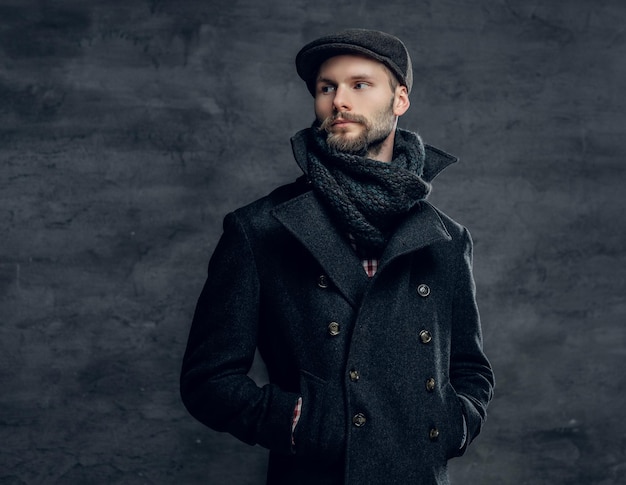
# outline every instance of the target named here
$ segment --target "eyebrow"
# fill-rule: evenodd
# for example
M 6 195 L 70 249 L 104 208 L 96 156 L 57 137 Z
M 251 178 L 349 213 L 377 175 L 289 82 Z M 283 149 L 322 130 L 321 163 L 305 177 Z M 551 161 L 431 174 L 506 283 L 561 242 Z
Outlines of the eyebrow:
M 360 74 L 356 75 L 353 75 L 348 78 L 350 81 L 361 80 L 371 80 L 374 76 L 370 74 Z M 316 81 L 318 83 L 327 83 L 332 84 L 336 82 L 336 81 L 328 78 L 322 77 L 318 77 Z

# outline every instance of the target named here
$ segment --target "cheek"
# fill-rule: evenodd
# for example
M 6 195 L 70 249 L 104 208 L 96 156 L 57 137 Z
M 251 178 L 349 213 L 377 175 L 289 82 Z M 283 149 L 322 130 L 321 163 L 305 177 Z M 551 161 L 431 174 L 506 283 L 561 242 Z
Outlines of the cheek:
M 315 99 L 314 106 L 315 114 L 317 119 L 322 120 L 332 115 L 332 103 L 328 97 L 324 98 L 319 98 L 319 97 Z

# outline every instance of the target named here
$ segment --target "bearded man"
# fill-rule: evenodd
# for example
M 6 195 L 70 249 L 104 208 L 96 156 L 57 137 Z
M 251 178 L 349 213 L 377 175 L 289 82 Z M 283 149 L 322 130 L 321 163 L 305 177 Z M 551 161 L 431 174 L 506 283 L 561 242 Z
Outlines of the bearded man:
M 244 442 L 269 448 L 268 485 L 407 484 L 448 484 L 447 460 L 462 455 L 480 431 L 494 387 L 493 371 L 484 353 L 472 271 L 472 241 L 467 230 L 426 201 L 434 176 L 457 159 L 424 143 L 417 134 L 397 128 L 398 118 L 407 111 L 413 79 L 411 60 L 405 45 L 396 37 L 379 31 L 353 29 L 312 41 L 301 49 L 296 58 L 297 71 L 314 98 L 316 121 L 291 139 L 295 158 L 305 175 L 225 217 L 222 236 L 209 263 L 208 276 L 196 308 L 181 372 L 181 395 L 189 413 L 212 429 L 228 432 Z M 266 365 L 269 383 L 260 387 L 248 375 L 257 348 Z

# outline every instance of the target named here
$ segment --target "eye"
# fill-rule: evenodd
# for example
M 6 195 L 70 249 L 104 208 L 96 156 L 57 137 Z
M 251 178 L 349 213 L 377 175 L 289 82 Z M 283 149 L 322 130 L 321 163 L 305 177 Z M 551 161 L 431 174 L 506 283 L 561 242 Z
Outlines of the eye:
M 364 89 L 370 86 L 369 85 L 369 84 L 365 82 L 356 82 L 354 86 L 355 89 Z
M 319 89 L 322 94 L 327 94 L 333 92 L 335 89 L 335 87 L 331 85 L 322 85 Z

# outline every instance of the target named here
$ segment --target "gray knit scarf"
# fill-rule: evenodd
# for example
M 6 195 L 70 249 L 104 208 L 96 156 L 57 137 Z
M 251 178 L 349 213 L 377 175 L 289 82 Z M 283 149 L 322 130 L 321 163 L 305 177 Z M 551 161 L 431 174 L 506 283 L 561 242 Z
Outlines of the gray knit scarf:
M 362 257 L 380 256 L 396 226 L 416 204 L 428 196 L 431 186 L 421 178 L 424 166 L 425 152 L 421 138 L 415 133 L 400 129 L 396 130 L 393 156 L 392 162 L 388 163 L 366 158 L 365 153 L 356 155 L 333 150 L 326 144 L 326 133 L 321 131 L 316 124 L 309 130 L 308 173 L 315 192 L 325 205 L 334 221 L 343 232 L 352 236 Z

